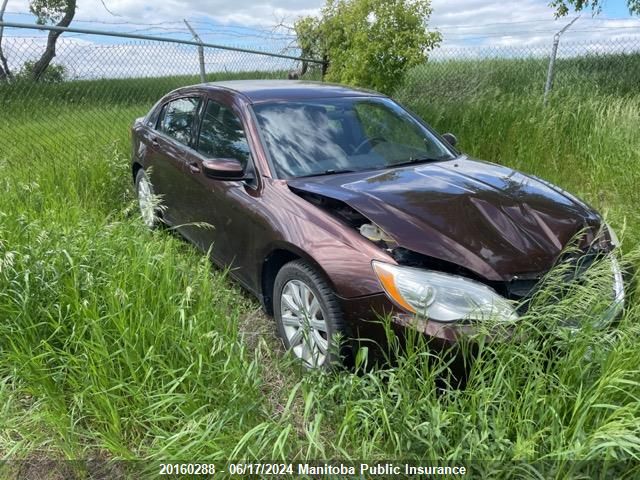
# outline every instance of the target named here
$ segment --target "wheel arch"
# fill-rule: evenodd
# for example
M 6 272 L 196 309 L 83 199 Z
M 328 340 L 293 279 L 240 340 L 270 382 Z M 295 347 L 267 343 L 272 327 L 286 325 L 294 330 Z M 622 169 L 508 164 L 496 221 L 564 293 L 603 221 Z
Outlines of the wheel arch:
M 300 248 L 290 245 L 279 245 L 273 248 L 264 258 L 261 270 L 261 299 L 266 312 L 270 315 L 273 315 L 273 290 L 277 274 L 283 266 L 292 261 L 299 260 L 304 260 L 326 281 L 330 289 L 334 292 L 336 291 L 335 286 L 328 275 L 318 262 Z
M 143 168 L 143 166 L 139 161 L 135 160 L 132 164 L 131 168 L 132 170 L 132 175 L 134 183 L 135 183 L 136 177 L 138 173 L 139 170 Z

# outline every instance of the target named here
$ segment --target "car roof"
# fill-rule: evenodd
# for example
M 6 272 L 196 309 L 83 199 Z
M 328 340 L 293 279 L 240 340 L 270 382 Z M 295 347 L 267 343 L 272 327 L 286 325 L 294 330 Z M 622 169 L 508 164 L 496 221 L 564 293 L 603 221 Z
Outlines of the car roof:
M 252 103 L 271 101 L 294 100 L 320 98 L 361 97 L 384 96 L 380 93 L 363 89 L 341 85 L 321 82 L 294 80 L 233 80 L 229 81 L 214 82 L 197 85 L 201 87 L 215 89 L 221 88 L 233 91 L 243 95 Z

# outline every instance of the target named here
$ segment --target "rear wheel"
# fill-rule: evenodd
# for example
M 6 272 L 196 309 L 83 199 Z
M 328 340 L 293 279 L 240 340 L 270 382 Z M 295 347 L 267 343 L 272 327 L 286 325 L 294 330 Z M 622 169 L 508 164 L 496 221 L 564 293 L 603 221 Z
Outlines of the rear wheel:
M 157 203 L 156 198 L 154 194 L 153 187 L 144 169 L 140 168 L 137 173 L 135 183 L 139 206 L 142 219 L 146 226 L 151 229 L 155 228 L 158 224 Z
M 344 344 L 337 345 L 339 336 L 345 337 L 346 333 L 340 306 L 330 287 L 318 272 L 302 260 L 297 260 L 284 265 L 276 276 L 274 287 L 274 315 L 279 333 L 286 347 L 308 368 L 326 368 L 335 363 L 343 363 Z

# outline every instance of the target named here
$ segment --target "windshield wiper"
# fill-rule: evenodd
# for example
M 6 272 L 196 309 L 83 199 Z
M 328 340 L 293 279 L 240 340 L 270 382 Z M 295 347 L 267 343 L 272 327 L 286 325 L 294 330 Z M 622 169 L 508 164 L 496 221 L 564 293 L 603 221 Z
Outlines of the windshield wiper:
M 387 165 L 387 168 L 391 168 L 400 166 L 404 166 L 413 164 L 426 163 L 441 161 L 444 159 L 442 158 L 419 157 L 415 158 L 412 158 L 406 161 L 398 163 Z
M 298 178 L 303 178 L 319 176 L 338 174 L 348 173 L 352 173 L 356 172 L 356 170 L 346 169 L 330 169 L 323 172 L 316 173 L 295 177 Z

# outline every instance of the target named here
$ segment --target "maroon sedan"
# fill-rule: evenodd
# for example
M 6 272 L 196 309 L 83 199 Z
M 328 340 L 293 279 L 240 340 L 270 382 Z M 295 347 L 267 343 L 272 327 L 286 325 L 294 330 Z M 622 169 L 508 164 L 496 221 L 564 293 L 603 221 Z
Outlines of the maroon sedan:
M 581 231 L 585 257 L 606 254 L 615 247 L 615 236 L 591 207 L 547 182 L 495 164 L 470 159 L 456 150 L 454 135 L 441 136 L 394 101 L 378 93 L 322 83 L 290 81 L 231 81 L 181 88 L 164 97 L 134 125 L 132 170 L 144 222 L 151 228 L 161 221 L 174 227 L 221 266 L 229 267 L 233 277 L 260 299 L 266 311 L 273 315 L 285 346 L 310 367 L 328 365 L 339 353 L 331 344 L 337 334 L 350 339 L 379 338 L 378 316 L 390 315 L 396 325 L 410 325 L 433 338 L 450 342 L 471 323 L 489 319 L 516 322 L 524 301 L 561 256 L 565 246 Z M 620 270 L 613 260 L 612 307 L 619 311 L 625 297 Z

